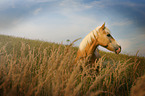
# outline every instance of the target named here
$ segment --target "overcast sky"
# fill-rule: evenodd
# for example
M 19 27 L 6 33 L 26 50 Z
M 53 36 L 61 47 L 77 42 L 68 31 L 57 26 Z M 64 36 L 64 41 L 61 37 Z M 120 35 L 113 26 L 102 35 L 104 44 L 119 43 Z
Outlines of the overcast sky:
M 87 34 L 98 26 L 102 25 L 105 21 L 107 27 L 111 30 L 112 35 L 118 42 L 122 47 L 122 53 L 129 54 L 135 54 L 139 50 L 139 56 L 145 56 L 145 0 L 0 0 L 0 34 L 13 35 L 11 36 L 23 37 L 31 39 L 37 39 L 46 41 L 51 42 L 55 42 L 59 43 L 63 41 L 66 45 L 66 40 L 68 39 L 72 41 L 80 37 L 84 38 Z M 75 43 L 75 45 L 80 45 L 78 44 L 82 41 L 80 40 Z M 100 50 L 104 50 L 102 47 Z

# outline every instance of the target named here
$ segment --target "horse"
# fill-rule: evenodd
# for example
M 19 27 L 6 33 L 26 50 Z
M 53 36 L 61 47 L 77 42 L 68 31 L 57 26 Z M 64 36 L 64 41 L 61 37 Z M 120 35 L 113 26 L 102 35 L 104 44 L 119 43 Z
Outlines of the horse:
M 117 54 L 119 54 L 121 51 L 121 47 L 117 42 L 111 35 L 110 30 L 105 26 L 105 22 L 102 26 L 99 26 L 89 33 L 81 42 L 79 46 L 79 47 L 75 61 L 77 61 L 79 59 L 85 58 L 89 56 L 89 61 L 93 63 L 97 60 L 95 59 L 98 59 L 102 56 L 100 56 L 98 48 L 97 48 L 99 45 L 102 46 L 111 51 L 113 51 Z

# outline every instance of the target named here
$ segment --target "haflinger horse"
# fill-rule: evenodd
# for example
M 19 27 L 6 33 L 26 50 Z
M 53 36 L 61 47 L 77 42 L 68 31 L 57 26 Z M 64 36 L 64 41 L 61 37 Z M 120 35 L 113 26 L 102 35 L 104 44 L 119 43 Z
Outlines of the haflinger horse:
M 91 61 L 93 64 L 97 58 L 98 60 L 100 56 L 98 49 L 96 48 L 100 45 L 111 51 L 113 51 L 117 54 L 119 54 L 121 51 L 121 47 L 112 36 L 111 37 L 110 30 L 106 27 L 105 26 L 105 22 L 103 25 L 96 28 L 92 31 L 84 38 L 80 44 L 77 54 L 77 56 L 75 60 L 76 62 L 79 59 L 85 58 L 89 56 L 89 58 L 90 56 L 89 61 Z

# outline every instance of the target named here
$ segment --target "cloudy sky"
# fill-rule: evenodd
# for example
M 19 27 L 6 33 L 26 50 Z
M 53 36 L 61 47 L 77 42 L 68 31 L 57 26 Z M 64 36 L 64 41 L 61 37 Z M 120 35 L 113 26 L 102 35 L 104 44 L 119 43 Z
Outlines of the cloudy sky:
M 81 37 L 84 38 L 87 34 L 98 26 L 102 25 L 105 21 L 107 27 L 111 30 L 112 35 L 118 42 L 122 47 L 122 53 L 133 55 L 139 50 L 139 56 L 145 56 L 145 4 L 145 0 L 0 0 L 0 34 L 10 35 L 14 36 L 27 38 L 32 39 L 37 39 L 46 41 L 51 42 L 55 42 L 59 43 L 62 42 L 67 43 L 66 40 L 68 39 L 71 41 Z M 75 43 L 75 45 L 80 45 L 78 44 L 82 41 L 80 40 Z M 100 49 L 104 50 L 101 46 Z

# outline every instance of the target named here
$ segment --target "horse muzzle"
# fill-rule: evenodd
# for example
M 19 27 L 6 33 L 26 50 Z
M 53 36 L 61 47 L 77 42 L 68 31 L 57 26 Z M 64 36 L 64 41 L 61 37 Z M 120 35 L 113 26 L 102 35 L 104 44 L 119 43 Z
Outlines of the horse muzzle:
M 120 46 L 116 48 L 115 49 L 115 53 L 118 54 L 121 52 L 121 46 Z

